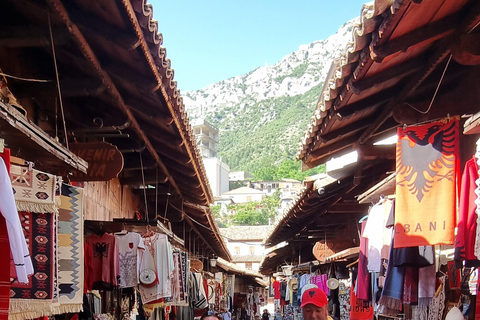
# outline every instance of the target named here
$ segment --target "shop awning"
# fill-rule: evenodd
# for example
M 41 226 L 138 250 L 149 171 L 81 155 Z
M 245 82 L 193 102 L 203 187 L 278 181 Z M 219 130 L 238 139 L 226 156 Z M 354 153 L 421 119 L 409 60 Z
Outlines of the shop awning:
M 474 47 L 478 47 L 480 12 L 480 2 L 473 0 L 418 1 L 400 1 L 378 0 L 363 5 L 358 24 L 354 26 L 351 39 L 341 57 L 333 63 L 310 123 L 300 143 L 296 156 L 301 161 L 304 168 L 314 167 L 334 157 L 356 150 L 363 161 L 370 161 L 394 156 L 394 146 L 380 146 L 373 143 L 394 134 L 399 125 L 418 123 L 451 115 L 473 114 L 477 112 L 479 90 L 478 71 L 480 56 Z
M 36 168 L 48 172 L 56 171 L 60 169 L 67 172 L 72 171 L 79 171 L 86 174 L 88 163 L 74 154 L 39 127 L 34 124 L 13 107 L 0 101 L 0 126 L 1 136 L 5 137 L 12 154 L 15 155 L 20 155 L 24 158 L 35 163 Z
M 365 192 L 359 195 L 357 198 L 360 204 L 367 204 L 374 203 L 378 202 L 381 197 L 390 195 L 394 194 L 395 190 L 396 182 L 396 173 L 393 173 L 369 189 Z

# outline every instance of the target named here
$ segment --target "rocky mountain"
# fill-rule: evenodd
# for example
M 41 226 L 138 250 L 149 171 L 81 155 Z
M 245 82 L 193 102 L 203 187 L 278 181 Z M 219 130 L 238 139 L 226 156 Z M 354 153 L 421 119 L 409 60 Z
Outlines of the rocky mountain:
M 262 167 L 281 164 L 284 160 L 293 160 L 297 146 L 311 116 L 321 92 L 323 83 L 333 59 L 341 54 L 350 40 L 355 18 L 341 26 L 336 33 L 325 40 L 320 40 L 301 46 L 295 51 L 281 59 L 278 63 L 271 66 L 260 67 L 246 74 L 227 79 L 210 85 L 200 90 L 185 92 L 182 96 L 190 119 L 204 118 L 220 129 L 219 154 L 232 170 L 245 170 L 253 173 Z

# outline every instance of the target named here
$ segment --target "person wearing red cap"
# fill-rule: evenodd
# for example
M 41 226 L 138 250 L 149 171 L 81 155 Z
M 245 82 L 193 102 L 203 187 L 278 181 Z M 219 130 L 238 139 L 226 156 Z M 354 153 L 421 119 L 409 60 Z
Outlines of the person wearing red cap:
M 328 300 L 326 295 L 321 289 L 317 288 L 312 288 L 305 290 L 303 294 L 302 293 L 301 304 L 302 312 L 304 320 L 327 320 L 331 319 L 328 315 Z

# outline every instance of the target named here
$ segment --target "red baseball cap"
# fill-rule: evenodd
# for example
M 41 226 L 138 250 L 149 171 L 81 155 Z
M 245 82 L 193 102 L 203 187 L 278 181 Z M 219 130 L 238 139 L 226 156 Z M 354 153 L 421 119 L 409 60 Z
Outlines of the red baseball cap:
M 305 305 L 309 304 L 313 304 L 319 307 L 322 307 L 328 303 L 328 300 L 326 294 L 321 289 L 317 288 L 310 288 L 312 289 L 308 289 L 303 293 L 301 301 L 301 305 L 302 309 Z

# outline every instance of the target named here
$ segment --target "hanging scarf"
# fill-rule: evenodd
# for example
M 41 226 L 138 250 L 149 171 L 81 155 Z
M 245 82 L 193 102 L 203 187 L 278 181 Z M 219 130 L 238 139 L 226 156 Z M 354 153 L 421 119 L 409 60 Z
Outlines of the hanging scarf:
M 448 244 L 453 244 L 456 212 L 456 180 L 458 172 L 459 146 L 458 120 L 433 122 L 429 124 L 398 129 L 398 134 L 396 168 L 396 188 L 395 243 L 396 248 L 427 245 Z
M 410 267 L 405 267 L 404 282 L 403 303 L 407 305 L 418 304 L 418 281 L 419 279 L 418 268 Z
M 435 274 L 435 265 L 419 268 L 419 281 L 418 290 L 419 306 L 428 306 L 430 302 L 434 296 L 435 292 L 436 275 Z
M 404 281 L 404 273 L 405 267 L 401 266 L 396 267 L 394 259 L 394 241 L 392 238 L 392 243 L 388 266 L 387 271 L 384 288 L 382 292 L 382 295 L 379 301 L 379 305 L 390 311 L 397 311 L 401 310 L 402 306 L 403 285 Z

